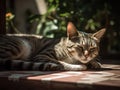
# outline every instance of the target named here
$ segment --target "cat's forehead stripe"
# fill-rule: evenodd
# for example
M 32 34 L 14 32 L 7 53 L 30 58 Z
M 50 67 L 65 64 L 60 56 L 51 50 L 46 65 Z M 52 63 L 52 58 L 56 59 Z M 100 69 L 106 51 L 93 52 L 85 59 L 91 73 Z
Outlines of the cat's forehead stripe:
M 79 40 L 83 43 L 81 44 L 84 45 L 88 42 L 87 38 L 89 37 L 84 33 L 82 32 L 81 40 Z
M 80 40 L 80 44 L 83 45 L 87 45 L 85 44 L 96 47 L 96 43 L 92 40 L 94 39 L 91 39 L 88 35 L 88 34 L 82 32 L 82 34 Z

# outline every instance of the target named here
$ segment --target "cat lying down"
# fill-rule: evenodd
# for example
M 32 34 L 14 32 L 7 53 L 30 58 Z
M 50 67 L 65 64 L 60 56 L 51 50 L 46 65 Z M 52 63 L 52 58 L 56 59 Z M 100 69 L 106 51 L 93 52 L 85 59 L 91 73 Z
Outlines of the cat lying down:
M 63 37 L 58 39 L 48 38 L 36 35 L 24 34 L 14 34 L 0 35 L 0 69 L 3 70 L 39 70 L 43 71 L 54 70 L 87 70 L 91 68 L 93 69 L 97 69 L 101 68 L 101 65 L 97 58 L 99 55 L 99 45 L 101 37 L 102 37 L 106 30 L 104 29 L 102 29 L 93 34 L 89 33 L 82 32 L 77 30 L 75 26 L 74 26 L 72 22 L 69 22 L 67 26 L 67 37 Z

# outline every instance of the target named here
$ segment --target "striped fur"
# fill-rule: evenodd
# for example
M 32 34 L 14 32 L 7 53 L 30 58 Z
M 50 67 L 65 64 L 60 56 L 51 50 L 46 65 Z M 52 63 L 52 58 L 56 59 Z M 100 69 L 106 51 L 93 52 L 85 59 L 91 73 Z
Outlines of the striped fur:
M 101 66 L 99 62 L 98 63 L 97 58 L 99 51 L 99 45 L 100 39 L 103 35 L 105 31 L 105 29 L 103 29 L 93 34 L 82 32 L 77 31 L 74 25 L 70 22 L 69 21 L 67 28 L 67 37 L 64 37 L 57 39 L 48 38 L 36 35 L 20 34 L 14 34 L 0 35 L 0 70 L 40 70 L 44 71 L 49 70 L 85 70 L 91 68 L 101 68 Z

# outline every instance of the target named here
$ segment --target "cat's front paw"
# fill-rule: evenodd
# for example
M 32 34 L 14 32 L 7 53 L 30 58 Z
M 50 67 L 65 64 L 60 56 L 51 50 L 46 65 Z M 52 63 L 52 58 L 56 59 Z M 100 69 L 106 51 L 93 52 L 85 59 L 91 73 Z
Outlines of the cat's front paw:
M 79 68 L 79 70 L 87 70 L 87 66 L 85 65 L 80 65 Z
M 63 66 L 64 67 L 63 70 L 76 71 L 78 71 L 87 70 L 87 66 L 85 65 L 81 65 L 71 64 L 61 61 L 59 61 Z
M 91 61 L 93 62 L 90 62 L 92 70 L 93 69 L 98 69 L 102 68 L 102 67 L 101 63 L 100 63 L 96 61 Z
M 71 70 L 80 71 L 87 70 L 87 66 L 85 65 L 73 65 L 71 68 Z
M 101 62 L 100 64 L 99 62 L 95 64 L 95 69 L 99 69 L 102 68 Z
M 64 70 L 76 71 L 80 71 L 87 70 L 87 66 L 85 65 L 72 65 L 68 66 L 64 66 Z

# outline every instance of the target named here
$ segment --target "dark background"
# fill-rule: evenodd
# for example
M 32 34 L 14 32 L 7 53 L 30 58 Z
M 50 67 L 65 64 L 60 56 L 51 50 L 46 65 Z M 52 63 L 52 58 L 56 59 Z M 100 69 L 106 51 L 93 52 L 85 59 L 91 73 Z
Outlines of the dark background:
M 27 23 L 24 31 L 27 33 L 42 34 L 42 35 L 50 37 L 51 36 L 55 38 L 63 36 L 65 36 L 66 32 L 66 26 L 69 21 L 72 21 L 78 29 L 79 30 L 87 32 L 95 32 L 100 29 L 105 27 L 107 30 L 107 31 L 103 38 L 101 42 L 101 48 L 100 55 L 101 53 L 101 58 L 110 59 L 119 59 L 120 57 L 120 23 L 119 4 L 118 0 L 44 0 L 46 1 L 47 9 L 47 13 L 45 14 L 38 14 L 34 13 L 29 10 L 28 9 L 25 13 L 26 17 L 25 19 L 26 23 Z M 19 27 L 16 22 L 15 20 L 16 18 L 17 16 L 15 4 L 18 0 L 0 0 L 0 34 L 11 33 L 16 33 L 14 29 Z M 12 13 L 15 17 L 15 18 L 11 19 L 11 21 L 6 21 L 5 13 L 6 15 L 7 13 Z M 46 27 L 48 27 L 49 28 L 48 23 L 51 22 L 52 24 L 57 26 L 57 31 L 56 29 L 48 29 L 47 31 Z M 34 31 L 30 31 L 29 29 L 30 29 L 32 24 L 36 23 L 37 21 L 36 28 Z M 8 24 L 12 21 L 13 22 L 15 27 L 11 26 L 11 24 Z M 44 21 L 43 22 L 39 21 L 44 18 L 45 17 Z M 37 28 L 40 24 L 42 26 L 41 28 Z M 27 2 L 24 0 L 24 2 L 27 6 Z M 8 27 L 10 28 L 6 28 L 6 26 Z M 22 4 L 21 7 L 22 9 Z

